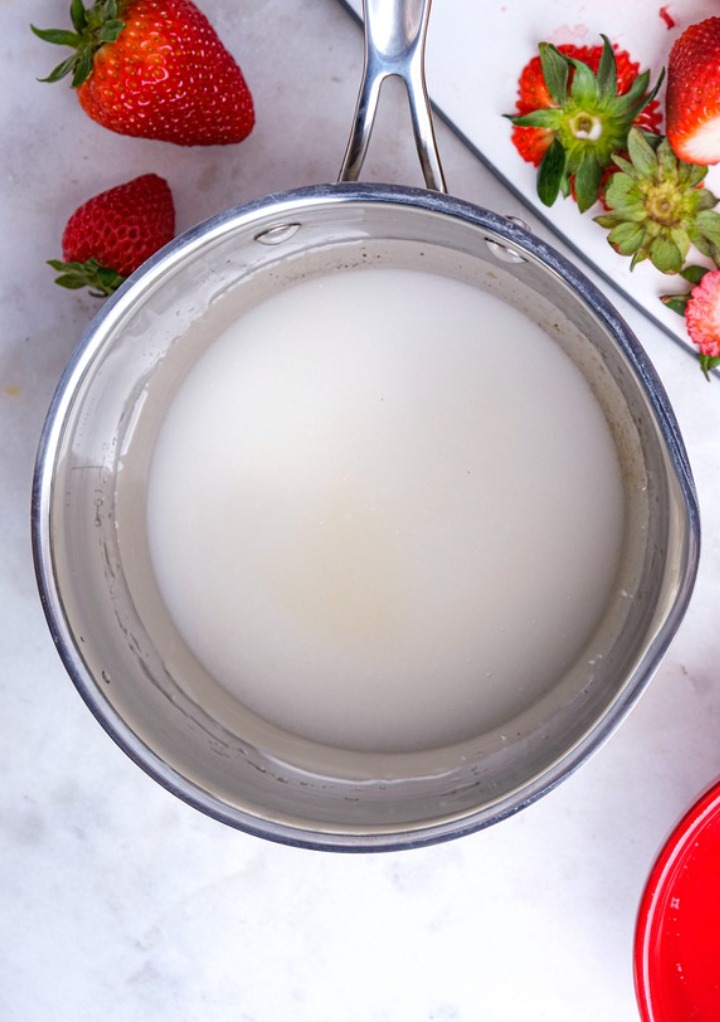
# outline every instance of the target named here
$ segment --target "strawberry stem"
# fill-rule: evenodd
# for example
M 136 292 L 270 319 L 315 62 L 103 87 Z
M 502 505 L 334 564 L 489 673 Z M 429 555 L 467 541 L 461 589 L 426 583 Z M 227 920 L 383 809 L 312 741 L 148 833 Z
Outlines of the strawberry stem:
M 709 374 L 711 370 L 720 366 L 720 357 L 712 356 L 700 355 L 699 360 L 701 368 L 707 380 L 710 381 L 710 376 Z
M 71 290 L 76 290 L 89 286 L 94 297 L 105 298 L 112 294 L 126 278 L 114 270 L 100 265 L 95 259 L 90 259 L 85 262 L 65 262 L 53 259 L 47 261 L 49 265 L 60 274 L 54 281 L 58 285 Z
M 118 0 L 96 0 L 89 9 L 85 7 L 83 0 L 71 0 L 70 17 L 75 31 L 64 29 L 41 29 L 31 24 L 31 31 L 39 38 L 51 44 L 71 47 L 75 52 L 55 67 L 48 76 L 39 81 L 53 83 L 72 73 L 72 87 L 77 88 L 85 82 L 92 72 L 94 55 L 104 44 L 115 42 L 124 28 L 124 22 L 118 18 Z

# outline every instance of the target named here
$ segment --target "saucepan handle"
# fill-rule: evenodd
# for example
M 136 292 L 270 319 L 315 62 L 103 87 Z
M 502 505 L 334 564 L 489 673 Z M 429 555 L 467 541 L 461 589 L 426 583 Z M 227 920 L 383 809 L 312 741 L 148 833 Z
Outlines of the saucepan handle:
M 364 162 L 375 118 L 382 83 L 387 77 L 396 76 L 402 78 L 407 90 L 416 145 L 426 185 L 431 190 L 445 192 L 446 187 L 436 142 L 425 76 L 425 43 L 431 0 L 363 0 L 365 35 L 365 54 L 363 75 L 350 136 L 339 176 L 339 181 L 356 181 Z

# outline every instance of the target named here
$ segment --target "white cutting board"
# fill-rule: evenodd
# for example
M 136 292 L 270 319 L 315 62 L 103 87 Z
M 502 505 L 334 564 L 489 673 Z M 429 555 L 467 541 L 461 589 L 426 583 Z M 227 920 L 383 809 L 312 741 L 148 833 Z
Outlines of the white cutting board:
M 659 273 L 648 261 L 629 271 L 630 260 L 615 253 L 607 241 L 607 232 L 592 221 L 599 208 L 580 214 L 573 200 L 559 198 L 550 209 L 538 201 L 535 189 L 536 169 L 523 162 L 511 142 L 511 124 L 501 115 L 515 112 L 518 75 L 527 61 L 536 54 L 539 41 L 585 45 L 601 44 L 600 34 L 606 34 L 644 68 L 651 68 L 654 81 L 667 60 L 672 43 L 686 27 L 720 12 L 717 0 L 594 0 L 433 0 L 427 41 L 426 74 L 433 105 L 476 153 L 552 230 L 683 345 L 695 350 L 688 337 L 683 318 L 667 309 L 658 299 L 661 294 L 688 290 L 684 280 Z M 706 183 L 720 198 L 720 165 L 708 173 Z M 341 0 L 358 17 L 362 12 L 362 0 Z

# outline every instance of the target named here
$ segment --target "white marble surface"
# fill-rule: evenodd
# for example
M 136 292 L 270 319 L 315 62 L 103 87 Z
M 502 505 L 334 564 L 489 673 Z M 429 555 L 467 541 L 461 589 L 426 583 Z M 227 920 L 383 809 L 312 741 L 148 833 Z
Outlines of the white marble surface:
M 0 532 L 0 1016 L 5 1022 L 139 1022 L 173 1019 L 189 1022 L 414 1022 L 418 1020 L 628 1022 L 636 1018 L 630 951 L 637 904 L 654 856 L 677 817 L 720 772 L 720 700 L 718 607 L 720 603 L 720 382 L 705 383 L 691 357 L 618 300 L 649 352 L 673 400 L 693 463 L 702 507 L 705 539 L 698 583 L 689 613 L 662 667 L 627 721 L 598 754 L 554 792 L 511 820 L 458 842 L 407 853 L 352 856 L 294 850 L 229 830 L 186 807 L 133 766 L 99 728 L 68 681 L 47 634 L 35 589 L 29 543 L 28 508 L 34 454 L 43 417 L 60 370 L 95 308 L 93 299 L 56 289 L 44 260 L 57 254 L 66 215 L 87 196 L 143 171 L 163 172 L 175 191 L 181 229 L 230 204 L 272 190 L 334 178 L 343 151 L 361 65 L 361 33 L 334 0 L 205 0 L 204 6 L 246 71 L 257 101 L 258 129 L 240 148 L 193 151 L 113 136 L 86 119 L 68 90 L 36 84 L 56 55 L 29 35 L 28 21 L 47 27 L 64 17 L 65 5 L 47 0 L 0 0 L 3 60 L 0 66 L 1 151 Z M 366 176 L 419 184 L 403 115 L 390 89 Z M 523 212 L 443 128 L 439 133 L 451 191 L 505 213 Z

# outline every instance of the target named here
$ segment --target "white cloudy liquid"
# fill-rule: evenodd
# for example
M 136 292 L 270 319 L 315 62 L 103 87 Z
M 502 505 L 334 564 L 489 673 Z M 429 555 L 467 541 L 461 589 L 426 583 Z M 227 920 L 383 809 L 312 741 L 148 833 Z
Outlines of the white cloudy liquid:
M 330 745 L 367 750 L 408 750 L 452 742 L 497 725 L 544 692 L 576 656 L 602 613 L 616 568 L 623 527 L 623 491 L 616 451 L 603 415 L 580 372 L 555 343 L 521 313 L 467 284 L 412 270 L 380 268 L 337 273 L 297 284 L 245 314 L 212 343 L 186 377 L 162 425 L 150 471 L 147 514 L 152 564 L 167 608 L 190 648 L 219 684 L 254 712 L 284 729 Z

